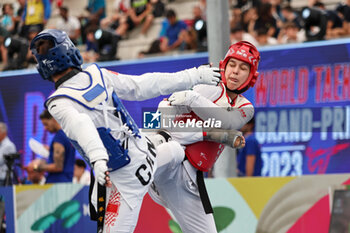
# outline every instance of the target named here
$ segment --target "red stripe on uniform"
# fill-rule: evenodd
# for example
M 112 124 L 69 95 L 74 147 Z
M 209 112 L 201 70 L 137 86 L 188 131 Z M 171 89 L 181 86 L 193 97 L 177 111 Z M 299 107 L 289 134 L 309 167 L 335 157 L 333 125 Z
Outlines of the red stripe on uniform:
M 244 103 L 246 104 L 242 104 L 242 105 L 237 108 L 240 108 L 244 106 L 251 105 L 253 104 L 249 103 Z
M 110 72 L 116 75 L 119 75 L 119 73 L 111 70 L 107 70 Z
M 219 97 L 220 98 L 218 98 L 214 101 L 212 102 L 215 103 L 223 96 L 223 95 L 225 88 L 223 85 L 223 83 L 219 83 L 222 85 L 222 91 Z

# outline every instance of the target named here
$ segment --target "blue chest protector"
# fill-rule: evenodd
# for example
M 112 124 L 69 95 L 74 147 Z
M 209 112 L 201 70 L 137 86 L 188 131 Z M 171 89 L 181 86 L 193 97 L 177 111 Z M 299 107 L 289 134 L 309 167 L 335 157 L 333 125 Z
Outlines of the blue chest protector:
M 133 135 L 136 137 L 141 138 L 139 129 L 134 120 L 130 115 L 129 113 L 115 92 L 112 93 L 113 102 L 117 112 L 120 116 L 123 123 L 124 124 L 131 130 Z
M 113 171 L 125 166 L 126 165 L 130 163 L 130 158 L 128 154 L 128 149 L 125 149 L 121 144 L 120 140 L 118 140 L 114 139 L 110 133 L 110 129 L 105 129 L 107 128 L 99 127 L 101 128 L 97 128 L 97 130 L 102 141 L 106 149 L 109 156 L 109 160 L 107 164 L 109 171 Z
M 128 149 L 126 149 L 121 145 L 121 141 L 116 139 L 110 134 L 110 130 L 100 126 L 97 130 L 102 141 L 107 151 L 109 156 L 109 160 L 107 164 L 110 171 L 116 170 L 130 163 L 130 158 L 128 154 Z M 122 121 L 132 132 L 135 137 L 141 137 L 139 134 L 139 130 L 136 124 L 118 97 L 116 93 L 113 92 L 112 96 L 114 105 L 116 107 L 116 111 L 119 115 Z
M 50 96 L 46 102 L 46 106 L 53 97 L 63 96 L 73 100 L 90 110 L 92 110 L 104 101 L 108 100 L 108 96 L 102 73 L 98 66 L 94 64 L 88 67 L 84 72 L 88 74 L 90 78 L 91 84 L 88 88 L 82 89 L 76 89 L 65 87 L 60 88 Z M 130 163 L 127 146 L 123 146 L 120 140 L 114 138 L 111 134 L 111 129 L 103 127 L 99 127 L 97 130 L 109 156 L 109 160 L 107 164 L 110 172 L 116 170 Z M 123 104 L 115 92 L 113 92 L 112 95 L 113 104 L 116 109 L 115 116 L 120 118 L 123 124 L 131 131 L 133 136 L 141 138 L 139 129 Z M 73 145 L 84 158 L 90 164 L 89 158 L 84 151 L 76 141 L 70 139 Z M 123 142 L 127 144 L 127 139 Z

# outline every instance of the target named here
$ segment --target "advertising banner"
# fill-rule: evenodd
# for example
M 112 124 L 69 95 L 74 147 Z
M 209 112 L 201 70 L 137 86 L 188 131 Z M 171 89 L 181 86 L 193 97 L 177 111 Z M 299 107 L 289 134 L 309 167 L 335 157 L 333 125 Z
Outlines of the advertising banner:
M 328 233 L 330 229 L 337 230 L 341 226 L 344 232 L 349 232 L 349 211 L 344 211 L 350 202 L 350 173 L 345 174 L 319 175 L 310 175 L 298 177 L 278 177 L 230 178 L 226 179 L 222 178 L 205 179 L 206 185 L 213 209 L 217 231 L 221 233 L 243 232 L 248 233 L 260 233 L 264 232 L 285 233 Z M 1 195 L 7 192 L 5 199 L 6 203 L 6 220 L 7 232 L 46 233 L 60 233 L 64 232 L 71 233 L 96 233 L 97 223 L 89 219 L 88 187 L 77 184 L 57 184 L 53 185 L 14 185 L 14 193 L 7 188 L 0 188 Z M 170 211 L 155 203 L 148 194 L 144 198 L 135 232 L 140 233 L 150 232 L 155 233 L 182 233 L 181 229 L 177 221 L 173 217 Z M 9 197 L 14 194 L 14 200 Z
M 321 43 L 294 46 L 289 46 L 279 49 L 263 50 L 261 57 L 262 61 L 259 67 L 260 76 L 253 90 L 250 91 L 248 96 L 252 99 L 255 107 L 256 138 L 262 146 L 263 169 L 262 167 L 262 176 L 284 176 L 310 174 L 341 173 L 349 171 L 350 157 L 350 55 L 350 43 L 333 44 Z
M 1 223 L 0 227 L 1 231 L 5 225 L 6 227 L 6 232 L 9 233 L 15 233 L 15 227 L 14 229 L 15 224 L 15 220 L 14 199 L 14 195 L 13 191 L 14 187 L 10 186 L 11 187 L 0 187 L 0 223 Z

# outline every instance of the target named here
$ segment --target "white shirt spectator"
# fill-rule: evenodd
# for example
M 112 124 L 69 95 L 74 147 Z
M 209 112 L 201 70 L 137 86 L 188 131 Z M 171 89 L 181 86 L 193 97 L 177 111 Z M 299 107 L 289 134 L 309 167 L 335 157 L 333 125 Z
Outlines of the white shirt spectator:
M 258 35 L 256 38 L 256 39 L 258 42 L 258 46 L 277 45 L 278 43 L 277 39 L 273 38 L 275 37 L 270 37 L 266 34 L 262 34 L 264 35 Z
M 62 17 L 58 18 L 56 25 L 56 29 L 61 30 L 66 32 L 70 38 L 77 36 L 75 34 L 77 29 L 80 29 L 80 24 L 79 20 L 75 17 L 73 16 L 69 16 L 67 21 L 65 21 Z
M 9 138 L 7 136 L 1 141 L 0 142 L 0 186 L 3 179 L 4 181 L 6 177 L 6 173 L 8 169 L 6 164 L 5 162 L 4 155 L 15 153 L 16 153 L 16 148 L 13 142 L 11 142 Z
M 236 42 L 243 41 L 247 41 L 251 43 L 256 46 L 258 45 L 258 43 L 254 37 L 250 34 L 245 32 L 242 32 L 241 39 L 237 40 L 239 38 L 235 38 L 235 37 L 231 35 L 231 44 L 238 43 Z
M 306 41 L 305 31 L 303 29 L 301 30 L 297 32 L 296 31 L 294 36 L 290 36 L 286 34 L 282 36 L 279 42 L 282 44 L 293 43 L 301 43 L 305 41 Z
M 115 0 L 115 1 L 113 5 L 114 9 L 119 10 L 125 12 L 130 8 L 130 1 L 126 0 Z
M 74 176 L 73 179 L 73 183 L 83 184 L 86 185 L 90 185 L 90 172 L 87 170 L 86 169 L 80 178 L 79 182 L 77 179 L 78 178 Z

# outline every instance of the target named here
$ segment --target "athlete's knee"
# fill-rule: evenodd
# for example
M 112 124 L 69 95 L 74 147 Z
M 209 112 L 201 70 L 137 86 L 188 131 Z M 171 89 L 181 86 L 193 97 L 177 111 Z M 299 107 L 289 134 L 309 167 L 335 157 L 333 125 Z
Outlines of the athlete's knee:
M 147 136 L 149 140 L 153 143 L 154 146 L 157 147 L 162 144 L 173 140 L 172 139 L 171 133 L 165 130 L 160 130 L 154 134 L 151 134 Z
M 163 143 L 156 147 L 157 151 L 158 168 L 166 164 L 171 165 L 172 167 L 177 165 L 178 164 L 183 161 L 185 155 L 184 150 L 180 144 L 176 141 L 169 141 L 171 142 Z

